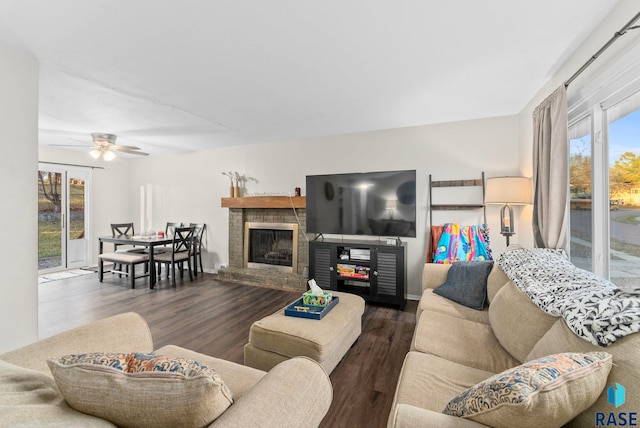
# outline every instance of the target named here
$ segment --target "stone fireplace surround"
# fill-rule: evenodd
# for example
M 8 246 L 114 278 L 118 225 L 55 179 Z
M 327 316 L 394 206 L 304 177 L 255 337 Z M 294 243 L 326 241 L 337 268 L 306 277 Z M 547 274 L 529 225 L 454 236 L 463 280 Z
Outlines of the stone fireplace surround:
M 237 208 L 229 207 L 229 266 L 218 271 L 219 280 L 247 283 L 275 288 L 306 291 L 308 278 L 302 275 L 308 271 L 309 260 L 308 243 L 303 232 L 306 228 L 306 208 L 296 208 L 297 218 L 292 208 Z M 297 273 L 289 273 L 268 269 L 248 269 L 244 267 L 244 234 L 245 222 L 270 223 L 286 223 L 299 224 L 298 243 Z

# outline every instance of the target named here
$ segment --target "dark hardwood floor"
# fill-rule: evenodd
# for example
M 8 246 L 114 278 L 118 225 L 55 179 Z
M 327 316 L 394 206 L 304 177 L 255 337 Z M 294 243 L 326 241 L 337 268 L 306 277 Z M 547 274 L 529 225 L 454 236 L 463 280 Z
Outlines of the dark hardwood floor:
M 39 285 L 39 330 L 41 339 L 95 320 L 119 313 L 133 311 L 140 313 L 148 321 L 156 349 L 169 343 L 238 363 L 243 364 L 243 346 L 247 342 L 249 329 L 253 322 L 275 311 L 296 299 L 300 293 L 217 281 L 215 274 L 200 274 L 194 282 L 179 280 L 175 289 L 166 278 L 158 283 L 155 290 L 149 290 L 146 280 L 137 280 L 136 289 L 129 289 L 127 279 L 106 275 L 103 284 L 98 283 L 97 274 L 93 274 L 50 282 Z M 333 403 L 321 427 L 385 427 L 402 362 L 408 350 L 415 325 L 415 311 L 417 302 L 411 300 L 403 312 L 392 307 L 367 304 L 363 320 L 363 333 L 330 376 L 334 391 Z

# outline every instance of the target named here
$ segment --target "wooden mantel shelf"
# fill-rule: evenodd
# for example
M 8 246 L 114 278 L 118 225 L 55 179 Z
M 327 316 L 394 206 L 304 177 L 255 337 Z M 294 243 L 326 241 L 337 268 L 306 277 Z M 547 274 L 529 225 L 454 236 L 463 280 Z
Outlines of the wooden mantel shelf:
M 296 208 L 306 208 L 306 196 L 249 196 L 247 197 L 233 197 L 221 198 L 221 207 L 226 208 L 292 208 L 292 206 Z

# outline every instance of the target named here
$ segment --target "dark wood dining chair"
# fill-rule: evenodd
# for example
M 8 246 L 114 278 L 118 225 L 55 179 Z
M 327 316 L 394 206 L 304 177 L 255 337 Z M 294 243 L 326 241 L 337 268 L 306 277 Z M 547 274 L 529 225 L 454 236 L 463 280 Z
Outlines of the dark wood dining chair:
M 178 222 L 167 222 L 165 228 L 165 235 L 167 238 L 171 238 L 174 234 L 175 228 L 178 227 L 182 227 L 183 225 L 182 223 Z M 171 251 L 170 247 L 166 246 L 158 246 L 154 247 L 154 254 L 158 254 Z
M 165 235 L 168 239 L 174 235 L 176 227 L 182 227 L 184 223 L 178 222 L 167 222 L 165 228 Z M 154 251 L 154 257 L 159 254 L 171 252 L 171 248 L 165 245 L 163 246 L 157 246 L 153 247 Z M 162 265 L 158 263 L 157 275 L 159 279 L 161 277 Z
M 187 263 L 190 280 L 193 281 L 193 275 L 191 262 L 192 258 L 191 247 L 193 243 L 195 227 L 176 227 L 173 236 L 171 251 L 154 255 L 154 261 L 158 263 L 158 278 L 160 278 L 161 266 L 162 264 L 166 265 L 168 278 L 171 274 L 173 286 L 176 287 L 176 275 L 178 271 L 183 279 L 184 269 L 184 263 Z
M 135 235 L 134 224 L 132 223 L 112 223 L 111 225 L 112 237 L 127 236 L 131 237 Z M 136 252 L 140 252 L 144 251 L 144 248 L 127 245 L 122 245 L 114 244 L 114 251 L 119 252 L 128 252 L 132 251 Z
M 112 237 L 128 236 L 131 237 L 135 235 L 134 223 L 132 222 L 130 223 L 114 223 L 110 224 L 112 233 Z M 114 244 L 114 252 L 119 253 L 140 253 L 144 252 L 144 248 L 131 245 Z M 123 267 L 122 264 L 115 264 L 114 267 L 113 273 L 120 273 Z M 128 273 L 129 265 L 125 264 Z
M 194 257 L 194 271 L 196 278 L 198 274 L 198 265 L 200 268 L 200 272 L 203 273 L 202 256 L 203 240 L 206 227 L 206 223 L 190 223 L 189 226 L 195 227 L 194 234 L 194 238 L 192 246 L 192 253 Z
M 179 222 L 168 222 L 166 223 L 165 232 L 166 236 L 169 237 L 173 236 L 177 227 L 183 227 L 183 223 Z

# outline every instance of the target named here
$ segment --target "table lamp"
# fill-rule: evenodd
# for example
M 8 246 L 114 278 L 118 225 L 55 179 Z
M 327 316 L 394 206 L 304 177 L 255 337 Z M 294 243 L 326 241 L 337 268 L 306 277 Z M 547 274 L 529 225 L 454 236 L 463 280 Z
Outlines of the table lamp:
M 503 205 L 500 212 L 501 225 L 501 229 L 500 233 L 506 237 L 507 248 L 509 245 L 509 237 L 515 234 L 513 212 L 512 205 L 526 205 L 532 203 L 532 190 L 531 179 L 526 177 L 504 176 L 506 177 L 498 177 L 488 178 L 486 182 L 485 196 L 484 205 L 493 204 Z

